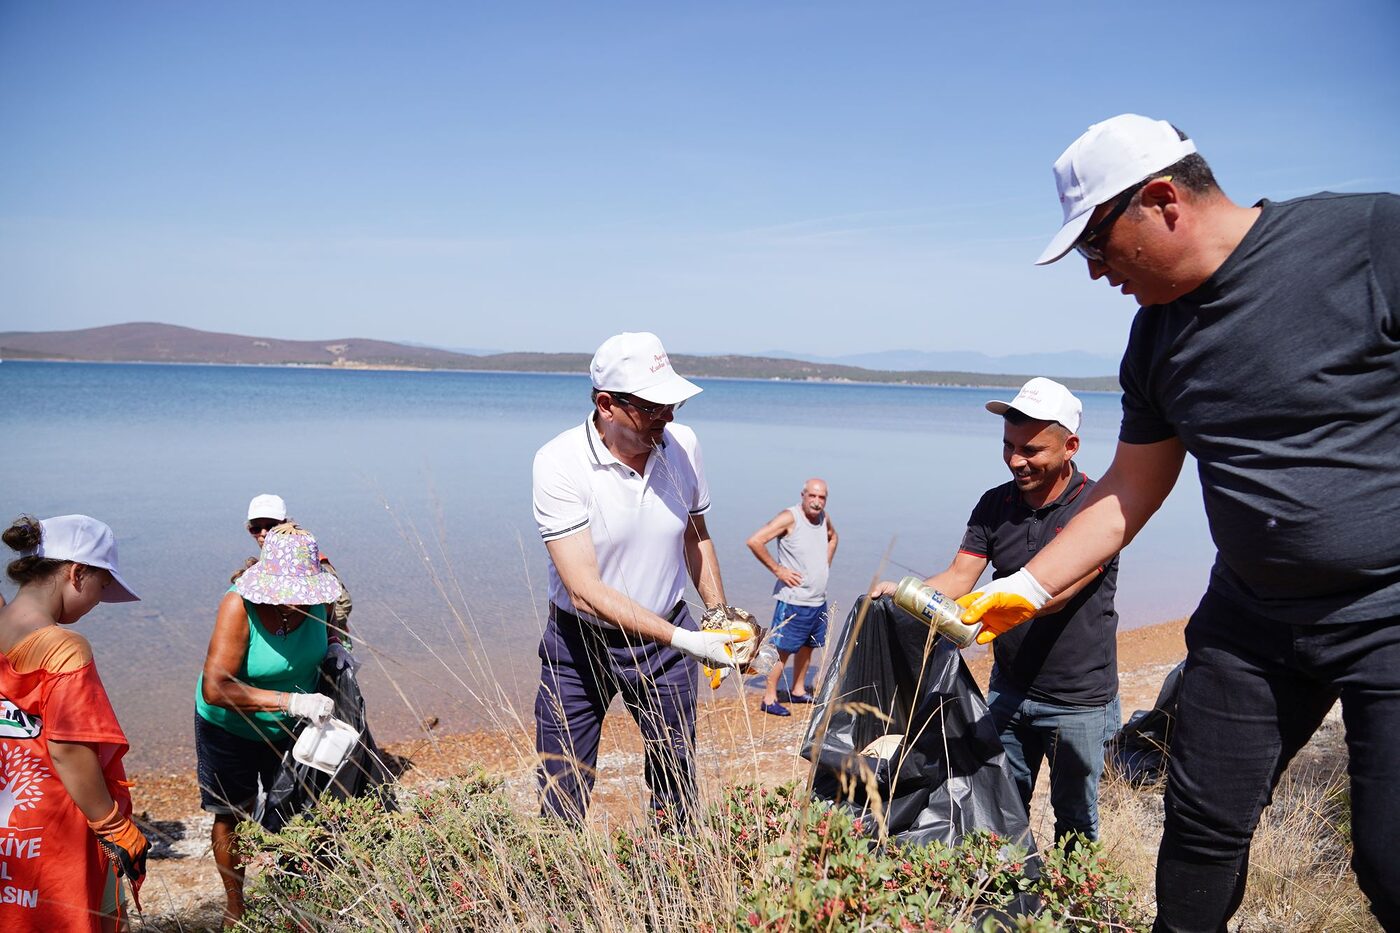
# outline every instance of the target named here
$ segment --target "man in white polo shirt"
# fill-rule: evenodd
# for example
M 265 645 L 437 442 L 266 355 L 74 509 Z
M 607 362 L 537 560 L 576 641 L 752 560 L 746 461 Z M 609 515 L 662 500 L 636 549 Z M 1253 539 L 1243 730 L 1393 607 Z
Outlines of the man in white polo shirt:
M 728 634 L 698 631 L 683 600 L 688 575 L 708 608 L 726 603 L 717 557 L 703 517 L 711 504 L 699 446 L 693 430 L 673 422 L 674 410 L 702 389 L 676 374 L 657 336 L 649 333 L 623 333 L 609 339 L 597 350 L 591 365 L 593 411 L 583 423 L 560 434 L 536 452 L 533 470 L 533 511 L 550 559 L 550 617 L 540 646 L 541 680 L 535 706 L 542 812 L 573 822 L 583 821 L 593 783 L 602 722 L 611 700 L 620 693 L 644 738 L 645 776 L 661 820 L 685 820 L 695 795 L 694 754 L 697 659 L 712 667 L 733 667 Z

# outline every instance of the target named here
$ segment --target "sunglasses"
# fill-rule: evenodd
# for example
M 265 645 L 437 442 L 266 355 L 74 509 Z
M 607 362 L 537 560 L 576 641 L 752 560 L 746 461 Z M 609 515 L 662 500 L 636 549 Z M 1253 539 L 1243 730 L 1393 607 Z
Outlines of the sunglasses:
M 250 520 L 246 526 L 250 534 L 257 534 L 267 532 L 283 523 L 278 521 L 267 519 Z
M 611 394 L 614 401 L 623 406 L 632 408 L 650 417 L 655 417 L 676 411 L 684 405 L 684 401 L 678 403 L 660 405 L 643 402 L 633 397 L 621 394 Z
M 1110 212 L 1098 223 L 1084 233 L 1075 243 L 1074 249 L 1087 260 L 1102 264 L 1112 227 L 1132 203 L 1138 192 L 1151 182 L 1157 180 L 1171 180 L 1172 176 L 1168 175 L 1157 178 L 1145 179 L 1123 192 L 1118 198 Z

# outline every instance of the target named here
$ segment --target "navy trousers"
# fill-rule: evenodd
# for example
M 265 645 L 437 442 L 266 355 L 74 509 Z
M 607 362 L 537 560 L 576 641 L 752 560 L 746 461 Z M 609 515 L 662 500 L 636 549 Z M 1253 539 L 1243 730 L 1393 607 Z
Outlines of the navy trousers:
M 542 814 L 579 824 L 584 818 L 595 779 L 601 727 L 609 704 L 620 693 L 643 738 L 646 781 L 652 795 L 652 807 L 664 823 L 686 820 L 696 797 L 694 764 L 697 664 L 674 648 L 602 628 L 553 608 L 540 645 L 541 675 L 535 706 L 536 746 L 540 759 L 539 777 Z M 683 604 L 673 614 L 673 624 L 693 631 L 697 628 Z
M 1341 700 L 1349 754 L 1354 870 L 1378 920 L 1387 931 L 1400 931 L 1400 861 L 1394 850 L 1400 827 L 1400 619 L 1334 625 L 1288 625 L 1256 615 L 1208 592 L 1185 629 L 1188 651 L 1169 759 L 1164 832 L 1157 865 L 1158 931 L 1222 931 L 1242 901 L 1247 880 L 1249 847 L 1258 820 L 1287 764 L 1314 733 L 1337 698 Z

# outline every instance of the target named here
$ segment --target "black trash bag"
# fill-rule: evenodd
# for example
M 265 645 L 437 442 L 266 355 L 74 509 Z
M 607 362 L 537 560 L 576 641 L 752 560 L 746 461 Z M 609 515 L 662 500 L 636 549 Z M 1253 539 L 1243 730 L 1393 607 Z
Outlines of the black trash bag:
M 1106 764 L 1132 785 L 1141 787 L 1158 783 L 1165 776 L 1170 738 L 1176 714 L 1184 664 L 1183 660 L 1167 674 L 1152 709 L 1136 711 L 1106 745 Z
M 277 832 L 297 814 L 309 808 L 323 796 L 344 799 L 376 794 L 386 810 L 396 809 L 392 788 L 393 776 L 368 727 L 364 702 L 354 672 L 348 667 L 336 672 L 332 661 L 326 660 L 320 672 L 322 691 L 335 701 L 334 717 L 358 729 L 359 737 L 348 758 L 333 775 L 299 762 L 287 751 L 267 793 L 256 820 L 267 830 Z
M 935 635 L 929 644 L 931 629 L 884 597 L 871 601 L 858 635 L 854 624 L 867 600 L 863 596 L 852 608 L 823 681 L 801 754 L 816 765 L 812 796 L 841 805 L 861 817 L 874 816 L 873 797 L 884 808 L 890 841 L 903 844 L 927 844 L 937 841 L 952 846 L 973 831 L 993 832 L 1034 854 L 1036 850 L 1027 813 L 1006 764 L 1005 754 L 982 694 L 953 642 Z M 885 761 L 860 754 L 872 742 L 890 733 L 904 736 L 895 752 Z M 832 711 L 824 734 L 820 734 L 828 710 Z M 1035 859 L 1027 859 L 1028 872 L 1034 872 Z

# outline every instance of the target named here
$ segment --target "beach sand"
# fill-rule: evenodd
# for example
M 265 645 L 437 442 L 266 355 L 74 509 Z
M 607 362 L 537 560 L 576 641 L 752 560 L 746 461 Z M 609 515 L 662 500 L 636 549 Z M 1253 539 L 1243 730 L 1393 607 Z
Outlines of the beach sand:
M 135 774 L 134 808 L 157 839 L 142 896 L 146 922 L 156 928 L 217 929 L 223 897 L 209 849 L 210 818 L 200 811 L 194 774 Z M 748 780 L 769 784 L 806 780 L 809 764 L 797 754 L 812 706 L 794 705 L 792 717 L 775 717 L 758 712 L 759 693 L 750 688 L 741 699 L 732 677 L 711 701 L 701 704 L 697 726 L 701 784 L 709 790 Z M 386 750 L 407 762 L 403 783 L 411 788 L 480 768 L 504 779 L 508 795 L 526 812 L 534 809 L 533 727 L 528 718 L 496 730 L 438 737 L 427 730 L 421 740 L 385 744 Z M 599 760 L 599 775 L 590 810 L 590 821 L 601 827 L 635 819 L 647 794 L 642 778 L 641 744 L 635 726 L 625 712 L 617 707 L 605 722 Z M 1184 619 L 1122 632 L 1118 634 L 1121 701 L 1125 718 L 1135 710 L 1151 708 L 1164 676 L 1185 656 Z M 985 690 L 991 654 L 985 651 L 968 655 L 969 666 Z M 1032 828 L 1042 832 L 1043 793 L 1048 780 L 1039 781 Z

